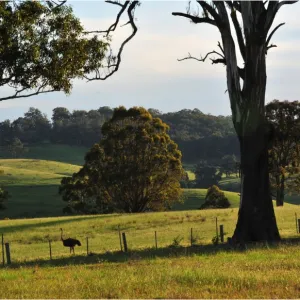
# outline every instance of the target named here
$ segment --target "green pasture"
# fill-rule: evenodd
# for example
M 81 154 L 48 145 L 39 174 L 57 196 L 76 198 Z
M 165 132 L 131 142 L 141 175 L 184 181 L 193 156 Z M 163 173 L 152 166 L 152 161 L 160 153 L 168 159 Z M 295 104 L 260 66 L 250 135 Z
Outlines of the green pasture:
M 0 277 L 1 283 L 0 298 L 215 298 L 299 298 L 299 259 L 300 252 L 299 244 L 285 243 L 281 245 L 264 244 L 250 245 L 244 251 L 234 250 L 225 245 L 213 246 L 211 240 L 215 234 L 215 217 L 224 226 L 226 237 L 232 235 L 237 217 L 237 208 L 219 210 L 191 211 L 114 215 L 103 215 L 17 220 L 0 220 L 5 242 L 10 242 L 12 262 L 11 266 L 0 269 Z M 283 238 L 292 238 L 297 236 L 295 228 L 295 211 L 300 216 L 300 208 L 294 204 L 275 209 L 279 230 Z M 75 249 L 75 255 L 70 255 L 68 249 L 61 244 L 59 228 L 64 228 L 64 238 L 71 237 L 81 240 L 82 246 Z M 122 232 L 126 233 L 129 253 L 120 253 L 118 226 Z M 191 228 L 193 228 L 194 246 L 190 248 Z M 172 247 L 175 239 L 182 240 L 179 247 Z M 49 257 L 49 239 L 51 240 L 52 261 Z M 157 234 L 158 250 L 155 249 L 155 230 Z M 89 244 L 89 255 L 87 255 L 86 240 L 87 236 Z

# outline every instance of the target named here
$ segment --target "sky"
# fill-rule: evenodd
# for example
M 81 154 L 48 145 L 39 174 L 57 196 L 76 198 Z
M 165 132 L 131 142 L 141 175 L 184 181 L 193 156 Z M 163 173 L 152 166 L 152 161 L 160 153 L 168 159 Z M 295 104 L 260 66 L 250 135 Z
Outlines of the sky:
M 205 24 L 192 24 L 186 18 L 171 16 L 172 11 L 186 12 L 187 1 L 142 1 L 142 5 L 138 7 L 135 14 L 138 31 L 136 35 L 125 48 L 123 52 L 122 62 L 118 72 L 105 81 L 86 82 L 86 80 L 77 80 L 73 82 L 72 94 L 67 96 L 61 92 L 50 93 L 32 97 L 5 101 L 0 102 L 0 121 L 7 119 L 14 119 L 21 116 L 31 107 L 36 107 L 46 114 L 51 119 L 53 107 L 66 107 L 71 111 L 77 109 L 91 110 L 104 106 L 116 107 L 123 104 L 125 107 L 140 106 L 157 109 L 163 112 L 171 112 L 183 109 L 198 109 L 205 113 L 209 113 L 213 115 L 231 115 L 226 83 L 225 67 L 221 65 L 213 65 L 208 61 L 204 62 L 188 61 L 178 62 L 177 59 L 185 57 L 189 52 L 194 56 L 199 57 L 212 50 L 217 50 L 217 43 L 221 39 L 216 27 Z M 300 2 L 295 4 L 283 6 L 274 21 L 273 28 L 281 22 L 287 23 L 275 33 L 272 40 L 278 47 L 270 50 L 267 56 L 267 80 L 266 103 L 275 99 L 282 100 L 300 100 L 299 76 L 300 72 Z M 114 21 L 119 7 L 99 1 L 72 1 L 67 1 L 73 8 L 75 15 L 79 17 L 87 30 L 100 29 L 107 29 Z M 129 25 L 118 29 L 118 33 L 113 35 L 113 45 L 115 49 L 130 30 Z M 0 93 L 4 94 L 8 92 L 7 87 L 2 87 Z M 120 24 L 124 24 L 128 20 L 124 19 Z

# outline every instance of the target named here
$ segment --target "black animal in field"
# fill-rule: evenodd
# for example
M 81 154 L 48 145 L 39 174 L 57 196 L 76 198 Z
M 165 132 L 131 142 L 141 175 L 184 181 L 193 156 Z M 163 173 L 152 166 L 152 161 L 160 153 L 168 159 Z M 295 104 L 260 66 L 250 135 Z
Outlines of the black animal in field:
M 81 244 L 79 240 L 71 238 L 65 239 L 63 239 L 63 230 L 64 229 L 60 228 L 61 232 L 61 239 L 63 243 L 63 244 L 65 247 L 69 247 L 70 249 L 70 254 L 73 249 L 73 254 L 75 254 L 74 249 L 74 248 L 76 245 L 81 246 Z

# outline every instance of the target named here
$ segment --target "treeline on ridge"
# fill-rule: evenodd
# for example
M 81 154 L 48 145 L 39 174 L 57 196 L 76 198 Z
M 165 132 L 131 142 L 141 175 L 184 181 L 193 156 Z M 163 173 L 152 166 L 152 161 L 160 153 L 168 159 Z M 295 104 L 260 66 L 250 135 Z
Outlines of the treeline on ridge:
M 110 119 L 113 113 L 113 109 L 109 107 L 105 106 L 94 110 L 75 110 L 71 112 L 66 108 L 60 107 L 53 109 L 51 120 L 43 113 L 39 109 L 31 107 L 23 116 L 12 121 L 6 120 L 0 123 L 0 144 L 1 148 L 13 148 L 12 145 L 20 145 L 20 143 L 28 147 L 35 144 L 49 142 L 55 144 L 63 144 L 90 147 L 101 139 L 101 128 L 104 122 Z M 187 163 L 192 163 L 202 159 L 211 159 L 233 154 L 239 156 L 239 147 L 232 123 L 231 116 L 213 116 L 209 114 L 205 114 L 196 108 L 192 110 L 186 109 L 177 112 L 163 113 L 155 109 L 147 110 L 154 116 L 160 118 L 164 122 L 170 126 L 169 135 L 178 145 L 183 155 L 183 161 Z

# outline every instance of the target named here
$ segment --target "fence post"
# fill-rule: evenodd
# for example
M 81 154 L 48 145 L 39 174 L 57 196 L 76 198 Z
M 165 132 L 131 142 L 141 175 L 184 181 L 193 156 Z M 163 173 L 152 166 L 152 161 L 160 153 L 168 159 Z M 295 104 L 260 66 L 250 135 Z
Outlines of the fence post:
M 122 253 L 123 251 L 122 242 L 120 229 L 120 225 L 118 225 L 119 238 L 120 242 L 120 246 Z
M 86 237 L 87 249 L 87 255 L 89 255 L 89 244 L 88 237 Z
M 8 265 L 11 264 L 10 248 L 9 243 L 5 243 L 6 253 L 7 263 Z
M 124 232 L 122 233 L 124 248 L 124 252 L 127 252 L 128 249 L 127 246 L 126 233 Z
M 220 235 L 221 243 L 224 243 L 224 230 L 223 225 L 220 225 Z
M 300 219 L 298 219 L 298 233 L 300 233 Z
M 218 244 L 219 239 L 218 228 L 218 219 L 216 216 L 216 243 Z
M 190 235 L 191 248 L 193 245 L 193 228 L 191 228 L 191 237 Z
M 157 232 L 155 230 L 155 243 L 156 251 L 158 247 L 157 246 Z
M 51 261 L 52 259 L 52 251 L 51 244 L 51 240 L 50 239 L 48 240 L 49 244 L 50 258 Z
M 2 232 L 2 263 L 4 267 L 5 261 L 4 246 L 4 236 Z
M 297 213 L 295 213 L 295 217 L 296 227 L 296 233 L 299 233 L 298 229 L 297 218 Z

